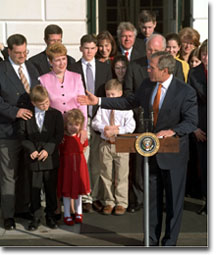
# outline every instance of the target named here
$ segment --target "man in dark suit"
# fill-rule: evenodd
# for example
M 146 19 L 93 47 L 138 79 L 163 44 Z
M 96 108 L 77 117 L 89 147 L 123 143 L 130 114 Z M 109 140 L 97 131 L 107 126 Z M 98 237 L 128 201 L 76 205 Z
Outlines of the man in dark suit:
M 90 90 L 97 96 L 105 96 L 105 83 L 112 78 L 111 66 L 99 61 L 95 57 L 98 48 L 97 45 L 97 41 L 96 37 L 90 34 L 87 34 L 82 37 L 80 41 L 80 50 L 82 53 L 82 57 L 79 61 L 72 65 L 72 71 L 81 74 L 83 83 L 85 89 Z M 98 107 L 94 106 L 92 107 L 88 107 L 88 123 L 89 149 L 85 154 L 88 162 L 89 172 L 91 180 L 91 186 L 92 196 L 82 196 L 83 204 L 83 212 L 92 212 L 92 203 L 95 210 L 99 211 L 103 208 L 99 200 L 99 174 L 100 168 L 98 164 L 98 151 L 100 140 L 100 134 L 95 132 L 91 127 L 91 122 L 93 118 L 96 113 Z M 88 67 L 90 66 L 92 77 L 92 83 L 88 79 Z
M 145 56 L 145 48 L 142 41 L 138 40 L 136 40 L 137 31 L 133 24 L 129 22 L 121 22 L 118 27 L 117 29 L 118 47 L 118 54 L 123 55 L 125 55 L 128 59 L 128 61 L 132 61 L 143 56 Z
M 165 234 L 162 240 L 162 246 L 176 246 L 178 235 L 180 231 L 183 210 L 186 176 L 189 148 L 188 134 L 196 130 L 198 121 L 197 104 L 197 99 L 195 90 L 191 87 L 173 76 L 175 64 L 175 59 L 168 53 L 162 51 L 152 54 L 148 69 L 149 75 L 149 79 L 144 80 L 137 92 L 126 97 L 116 98 L 102 98 L 101 103 L 98 98 L 93 95 L 85 96 L 79 96 L 77 101 L 83 104 L 99 104 L 103 108 L 126 110 L 131 109 L 140 105 L 144 108 L 144 118 L 148 118 L 155 106 L 155 98 L 159 99 L 157 108 L 154 112 L 154 131 L 157 137 L 171 137 L 175 135 L 179 136 L 180 140 L 180 144 L 179 153 L 159 153 L 150 158 L 150 200 L 150 224 L 150 229 L 149 242 L 151 246 L 158 246 L 162 230 L 163 210 L 163 194 L 165 189 L 166 209 L 166 221 Z
M 40 85 L 36 85 L 31 91 L 30 95 L 31 101 L 34 107 L 33 110 L 33 117 L 25 121 L 20 119 L 19 124 L 19 137 L 25 150 L 25 164 L 30 172 L 31 188 L 31 201 L 30 206 L 33 219 L 30 223 L 28 229 L 32 231 L 37 229 L 40 223 L 41 213 L 41 189 L 43 184 L 44 186 L 46 201 L 46 206 L 45 210 L 46 216 L 46 222 L 47 226 L 53 229 L 57 228 L 54 211 L 57 209 L 57 201 L 56 197 L 57 181 L 59 162 L 59 157 L 58 146 L 63 139 L 64 131 L 64 126 L 62 114 L 58 110 L 49 107 L 50 103 L 48 93 L 46 89 Z
M 63 31 L 62 30 L 58 25 L 51 24 L 46 27 L 44 31 L 44 40 L 47 46 L 47 47 L 52 44 L 56 42 L 62 42 Z M 37 69 L 40 75 L 40 76 L 47 73 L 51 71 L 52 68 L 48 60 L 48 58 L 46 54 L 46 50 L 44 50 L 44 51 L 28 59 L 32 62 L 32 63 Z M 70 56 L 67 55 L 67 69 L 71 71 L 71 66 L 74 62 L 75 64 L 75 59 Z
M 201 64 L 191 69 L 190 69 L 188 77 L 188 83 L 196 90 L 198 101 L 198 111 L 199 121 L 197 130 L 195 130 L 191 138 L 191 145 L 197 149 L 197 158 L 194 165 L 196 170 L 192 177 L 199 172 L 201 181 L 201 193 L 205 201 L 204 205 L 197 213 L 205 215 L 207 214 L 207 156 L 207 115 L 208 117 L 207 110 L 207 101 L 208 79 L 208 40 L 205 40 L 200 47 L 199 52 L 199 59 L 201 59 Z
M 134 93 L 138 90 L 144 79 L 148 78 L 148 69 L 149 63 L 151 56 L 154 52 L 161 51 L 165 51 L 166 47 L 166 39 L 162 35 L 158 34 L 152 34 L 148 39 L 146 43 L 146 56 L 140 58 L 130 62 L 126 73 L 124 85 L 124 95 L 129 95 L 130 93 Z M 140 162 L 142 161 L 142 156 L 138 154 L 130 154 L 130 171 L 129 200 L 129 204 L 128 211 L 133 212 L 137 211 L 142 207 L 143 195 L 143 180 L 142 175 L 143 171 L 142 171 Z M 143 132 L 143 112 L 141 107 L 134 109 L 134 115 L 136 122 L 136 130 L 133 132 L 138 133 Z M 174 73 L 174 76 L 184 81 L 184 77 L 181 64 L 179 61 L 176 61 Z
M 28 183 L 24 183 L 26 174 L 24 167 L 19 167 L 22 160 L 21 145 L 16 133 L 17 129 L 17 123 L 19 118 L 26 120 L 32 117 L 32 113 L 29 109 L 30 105 L 30 101 L 28 93 L 30 87 L 32 87 L 38 83 L 38 73 L 34 66 L 26 60 L 27 54 L 27 42 L 25 36 L 18 34 L 14 34 L 9 37 L 7 41 L 8 47 L 9 59 L 0 63 L 0 157 L 1 205 L 4 221 L 4 227 L 8 230 L 15 228 L 14 214 L 15 212 L 15 192 L 16 194 L 16 212 L 21 213 L 28 213 L 28 204 L 29 200 Z M 16 184 L 16 193 L 15 190 L 15 182 Z

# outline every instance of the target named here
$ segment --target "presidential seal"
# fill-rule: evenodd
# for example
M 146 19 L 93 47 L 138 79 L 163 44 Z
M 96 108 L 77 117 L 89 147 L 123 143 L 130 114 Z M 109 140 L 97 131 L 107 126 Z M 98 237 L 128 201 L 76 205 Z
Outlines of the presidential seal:
M 152 156 L 158 152 L 160 145 L 159 139 L 152 133 L 147 132 L 142 134 L 136 139 L 135 145 L 135 149 L 136 147 L 137 152 L 143 156 L 148 157 Z

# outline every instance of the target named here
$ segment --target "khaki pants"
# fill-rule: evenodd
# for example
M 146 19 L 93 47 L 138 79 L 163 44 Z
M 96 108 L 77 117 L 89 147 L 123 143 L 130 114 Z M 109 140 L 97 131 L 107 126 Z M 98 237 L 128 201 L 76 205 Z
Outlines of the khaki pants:
M 103 185 L 104 201 L 105 205 L 110 205 L 113 207 L 117 205 L 123 206 L 124 208 L 128 208 L 128 186 L 129 164 L 129 153 L 116 153 L 115 144 L 111 144 L 103 140 L 100 145 L 100 160 L 101 170 L 100 177 Z M 114 168 L 114 173 L 112 172 Z
M 101 200 L 101 196 L 98 194 L 101 194 L 100 187 L 100 174 L 99 153 L 99 146 L 101 141 L 100 134 L 95 132 L 91 127 L 91 121 L 89 117 L 88 119 L 88 134 L 89 146 L 88 146 L 86 151 L 85 152 L 85 157 L 88 164 L 89 175 L 90 177 L 91 195 L 83 195 L 82 198 L 83 203 L 92 203 L 92 199 L 93 201 L 97 200 Z

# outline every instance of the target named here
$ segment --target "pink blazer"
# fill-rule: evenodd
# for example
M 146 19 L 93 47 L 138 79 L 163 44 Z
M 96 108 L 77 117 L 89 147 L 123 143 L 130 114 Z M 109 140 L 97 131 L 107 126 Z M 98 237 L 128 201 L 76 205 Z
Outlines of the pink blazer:
M 76 108 L 80 109 L 83 113 L 85 117 L 85 128 L 87 125 L 87 106 L 81 106 L 77 101 L 77 96 L 80 95 L 84 95 L 85 93 L 83 83 L 81 79 L 81 75 L 77 73 L 66 70 L 65 72 L 64 81 L 63 83 L 60 83 L 54 72 L 52 71 L 39 77 L 42 86 L 44 86 L 47 90 L 49 94 L 50 102 L 50 106 L 62 112 L 62 114 L 63 114 L 69 110 Z

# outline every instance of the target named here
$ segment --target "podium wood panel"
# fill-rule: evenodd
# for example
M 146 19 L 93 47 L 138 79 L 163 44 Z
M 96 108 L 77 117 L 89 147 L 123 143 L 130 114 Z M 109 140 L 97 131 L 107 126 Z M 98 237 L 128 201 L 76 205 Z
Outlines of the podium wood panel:
M 134 133 L 136 134 L 132 134 L 118 135 L 116 138 L 116 152 L 120 152 L 125 153 L 123 152 L 135 153 L 137 152 L 135 148 L 135 143 L 138 136 L 142 134 L 140 133 Z M 158 153 L 178 153 L 179 151 L 179 138 L 177 137 L 169 137 L 167 138 L 163 138 L 159 139 L 160 143 L 160 147 L 159 148 Z

